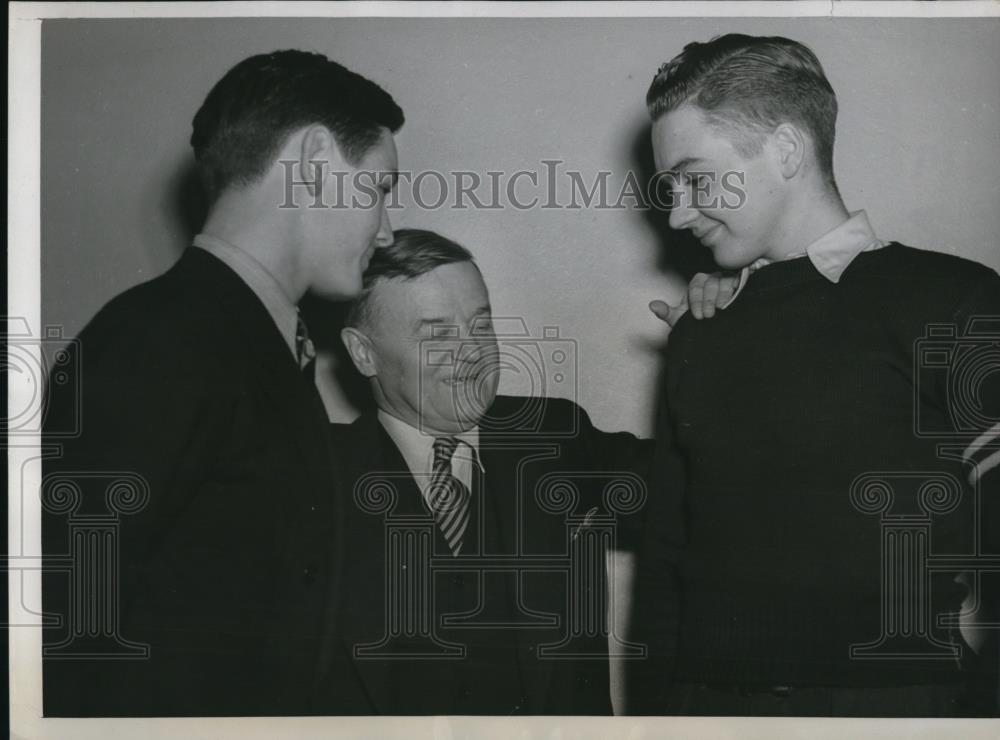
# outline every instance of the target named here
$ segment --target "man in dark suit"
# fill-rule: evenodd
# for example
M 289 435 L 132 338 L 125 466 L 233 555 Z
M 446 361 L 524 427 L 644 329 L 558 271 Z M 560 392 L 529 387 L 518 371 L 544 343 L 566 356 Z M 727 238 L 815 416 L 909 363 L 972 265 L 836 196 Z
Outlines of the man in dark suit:
M 46 716 L 268 715 L 306 714 L 330 699 L 313 694 L 321 646 L 333 629 L 343 557 L 344 512 L 327 440 L 328 419 L 311 377 L 311 349 L 295 305 L 307 291 L 329 299 L 349 299 L 361 291 L 362 273 L 374 249 L 393 238 L 382 199 L 392 186 L 397 168 L 393 134 L 403 123 L 403 112 L 380 87 L 319 54 L 285 50 L 248 58 L 235 66 L 214 86 L 194 119 L 191 143 L 212 204 L 202 232 L 168 273 L 123 293 L 102 309 L 77 338 L 79 381 L 54 386 L 80 388 L 77 396 L 51 396 L 45 442 L 58 446 L 57 455 L 46 461 L 43 484 L 44 608 L 50 621 L 44 643 L 44 711 Z M 335 670 L 337 696 L 350 697 L 353 673 Z M 77 436 L 59 438 L 71 418 L 81 419 Z
M 345 574 L 346 605 L 341 631 L 368 696 L 362 713 L 411 714 L 610 714 L 608 596 L 605 554 L 615 543 L 627 547 L 628 520 L 640 510 L 646 492 L 641 476 L 648 447 L 629 433 L 606 433 L 595 429 L 583 408 L 565 399 L 496 396 L 499 368 L 512 357 L 502 356 L 493 327 L 488 291 L 469 251 L 431 231 L 396 231 L 394 244 L 373 256 L 362 293 L 350 309 L 342 337 L 356 368 L 370 380 L 377 408 L 350 425 L 334 425 L 334 450 L 339 466 L 354 484 L 347 547 L 353 565 Z M 621 641 L 612 628 L 609 642 L 617 655 L 639 655 L 640 650 Z

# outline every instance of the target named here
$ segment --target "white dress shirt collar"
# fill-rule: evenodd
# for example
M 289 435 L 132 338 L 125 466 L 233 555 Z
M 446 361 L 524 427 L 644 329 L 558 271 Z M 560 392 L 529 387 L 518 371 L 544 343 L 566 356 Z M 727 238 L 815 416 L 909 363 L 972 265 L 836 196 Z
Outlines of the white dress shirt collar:
M 807 246 L 804 250 L 787 255 L 784 260 L 807 256 L 817 271 L 832 283 L 838 283 L 843 273 L 859 253 L 884 247 L 884 243 L 876 237 L 864 209 L 851 213 L 849 218 Z M 737 288 L 733 295 L 722 308 L 727 307 L 734 301 L 748 281 L 750 275 L 758 269 L 773 262 L 765 258 L 760 258 L 750 265 L 745 267 L 741 271 Z
M 436 437 L 428 432 L 415 427 L 380 409 L 377 413 L 378 419 L 400 451 L 408 467 L 426 497 L 426 484 L 430 479 L 433 468 L 433 446 Z M 455 450 L 452 460 L 452 474 L 471 489 L 474 465 L 484 472 L 479 453 L 479 433 L 478 426 L 459 434 L 438 436 L 453 436 L 462 443 Z

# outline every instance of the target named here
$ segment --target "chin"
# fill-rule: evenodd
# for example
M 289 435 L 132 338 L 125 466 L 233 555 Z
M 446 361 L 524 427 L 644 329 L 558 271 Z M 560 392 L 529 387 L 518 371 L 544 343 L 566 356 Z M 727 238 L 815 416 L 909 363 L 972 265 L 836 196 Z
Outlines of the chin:
M 740 252 L 738 248 L 734 249 L 727 249 L 725 245 L 709 248 L 717 265 L 726 270 L 738 270 L 752 263 L 756 258 L 749 257 L 745 254 Z
M 740 270 L 748 264 L 750 264 L 737 257 L 727 258 L 725 257 L 715 256 L 715 262 L 722 270 L 733 271 Z
M 453 412 L 445 421 L 457 431 L 462 432 L 473 428 L 480 424 L 493 402 L 493 397 L 485 398 L 479 395 L 467 394 L 458 394 L 453 398 L 452 407 Z
M 446 417 L 442 415 L 432 419 L 424 417 L 421 426 L 427 428 L 431 429 L 438 434 L 453 435 L 464 433 L 477 426 L 481 417 L 463 416 L 462 417 L 450 415 Z

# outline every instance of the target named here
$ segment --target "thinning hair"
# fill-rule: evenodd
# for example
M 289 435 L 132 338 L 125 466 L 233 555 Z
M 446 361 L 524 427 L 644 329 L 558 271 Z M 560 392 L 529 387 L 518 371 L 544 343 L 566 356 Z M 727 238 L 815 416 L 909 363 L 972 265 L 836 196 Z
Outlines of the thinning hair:
M 432 231 L 416 229 L 402 229 L 394 232 L 394 242 L 389 246 L 376 249 L 363 276 L 362 292 L 349 305 L 345 320 L 345 326 L 359 327 L 370 322 L 376 309 L 372 296 L 373 290 L 380 281 L 395 279 L 411 280 L 425 274 L 440 266 L 463 262 L 475 262 L 472 254 L 464 247 L 450 239 Z
M 726 34 L 705 42 L 688 43 L 682 52 L 660 67 L 649 88 L 646 99 L 648 111 L 653 121 L 687 103 L 700 109 L 710 124 L 723 132 L 742 156 L 749 157 L 760 153 L 764 136 L 781 123 L 791 123 L 803 129 L 812 139 L 821 173 L 829 185 L 836 189 L 833 171 L 833 152 L 837 111 L 836 96 L 815 54 L 803 44 L 783 37 L 758 37 L 740 34 Z
M 379 139 L 383 128 L 395 133 L 404 124 L 403 112 L 388 93 L 371 81 L 320 54 L 296 50 L 282 50 L 250 57 L 238 63 L 215 84 L 193 119 L 190 140 L 209 202 L 214 201 L 226 188 L 248 184 L 260 178 L 271 165 L 288 135 L 296 129 L 313 124 L 321 124 L 329 128 L 346 159 L 355 165 Z

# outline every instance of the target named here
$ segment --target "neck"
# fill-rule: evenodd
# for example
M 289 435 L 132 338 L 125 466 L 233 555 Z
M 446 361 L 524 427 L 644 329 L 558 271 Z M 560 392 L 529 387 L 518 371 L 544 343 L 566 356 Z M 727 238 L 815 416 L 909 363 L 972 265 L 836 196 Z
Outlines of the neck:
M 786 217 L 772 242 L 775 246 L 765 256 L 772 260 L 780 260 L 803 251 L 812 243 L 848 219 L 850 215 L 837 192 L 829 188 L 803 188 L 799 190 L 793 190 L 793 195 L 785 211 Z
M 379 411 L 418 430 L 430 436 L 437 437 L 459 436 L 475 428 L 475 424 L 461 429 L 457 427 L 444 431 L 434 428 L 428 420 L 423 420 L 415 413 L 400 412 L 387 401 L 376 384 L 373 389 L 376 397 L 376 406 Z
M 278 282 L 294 303 L 298 303 L 306 292 L 306 288 L 298 278 L 293 240 L 289 238 L 287 225 L 279 219 L 265 219 L 260 216 L 274 211 L 274 204 L 263 203 L 258 192 L 248 189 L 237 192 L 231 190 L 223 193 L 212 207 L 202 229 L 203 233 L 225 241 L 239 248 L 257 260 Z

